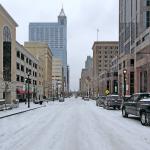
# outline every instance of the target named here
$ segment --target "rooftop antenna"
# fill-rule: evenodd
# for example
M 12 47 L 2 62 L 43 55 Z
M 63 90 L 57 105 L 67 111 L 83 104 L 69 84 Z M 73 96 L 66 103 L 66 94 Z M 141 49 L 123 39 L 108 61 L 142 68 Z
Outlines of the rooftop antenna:
M 99 29 L 97 27 L 97 42 L 99 39 Z
M 62 2 L 62 10 L 63 8 L 63 0 Z

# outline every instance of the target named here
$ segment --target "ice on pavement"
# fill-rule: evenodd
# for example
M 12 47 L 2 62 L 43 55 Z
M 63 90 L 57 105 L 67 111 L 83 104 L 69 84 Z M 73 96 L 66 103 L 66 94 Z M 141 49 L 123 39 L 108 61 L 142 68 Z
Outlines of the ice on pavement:
M 55 102 L 51 102 L 45 107 L 32 111 L 6 118 L 0 120 L 0 150 L 150 150 L 150 127 L 145 127 L 141 125 L 138 119 L 134 118 L 126 119 L 121 116 L 121 111 L 117 110 L 106 110 L 102 108 L 96 107 L 95 102 L 93 101 L 84 101 L 80 99 L 70 98 L 72 99 L 68 99 L 63 103 Z

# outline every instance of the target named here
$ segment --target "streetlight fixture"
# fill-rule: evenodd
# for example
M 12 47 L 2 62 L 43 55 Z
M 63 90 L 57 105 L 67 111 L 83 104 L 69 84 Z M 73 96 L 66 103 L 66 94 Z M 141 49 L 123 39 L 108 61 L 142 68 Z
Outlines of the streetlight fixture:
M 30 103 L 29 90 L 29 79 L 31 78 L 29 78 L 31 74 L 30 73 L 29 71 L 27 75 L 28 76 L 27 80 L 28 78 L 28 108 L 30 108 Z
M 123 70 L 124 80 L 124 98 L 126 94 L 126 78 L 127 70 L 125 69 Z
M 54 85 L 52 83 L 52 91 L 53 101 L 54 103 Z
M 27 100 L 27 93 L 26 95 L 27 87 L 26 89 L 27 78 L 25 78 L 25 105 L 27 101 L 26 98 Z

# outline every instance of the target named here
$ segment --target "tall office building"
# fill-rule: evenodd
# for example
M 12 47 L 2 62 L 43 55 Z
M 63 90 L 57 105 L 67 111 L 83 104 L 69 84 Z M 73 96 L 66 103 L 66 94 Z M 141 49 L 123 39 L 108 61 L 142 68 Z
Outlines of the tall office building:
M 150 73 L 149 67 L 150 61 L 149 57 L 150 51 L 150 42 L 149 44 L 150 38 L 150 0 L 120 0 L 119 3 L 119 93 L 120 95 L 124 94 L 124 84 L 126 85 L 125 94 L 131 95 L 132 94 L 136 92 L 145 92 L 150 91 L 150 87 L 149 85 L 150 81 L 148 77 Z M 126 77 L 126 83 L 124 83 L 123 72 L 124 68 L 125 69 L 127 70 Z
M 67 50 L 67 18 L 64 12 L 63 8 L 62 8 L 60 13 L 58 17 L 58 22 L 52 23 L 49 22 L 45 23 L 30 23 L 29 26 L 29 41 L 35 41 L 44 42 L 48 43 L 49 46 L 52 51 L 54 57 L 61 59 L 61 60 L 63 64 L 64 72 L 65 82 L 66 88 L 67 86 Z
M 86 69 L 90 68 L 93 64 L 93 58 L 91 56 L 87 56 L 87 58 L 85 62 L 85 69 Z
M 112 60 L 117 54 L 118 56 L 118 41 L 95 41 L 92 48 L 93 50 L 93 89 L 94 95 L 97 95 L 100 90 L 107 90 L 103 88 L 101 86 L 100 88 L 100 83 L 98 82 L 102 79 L 101 75 L 105 72 L 110 72 Z M 104 91 L 102 91 L 101 94 L 104 94 Z

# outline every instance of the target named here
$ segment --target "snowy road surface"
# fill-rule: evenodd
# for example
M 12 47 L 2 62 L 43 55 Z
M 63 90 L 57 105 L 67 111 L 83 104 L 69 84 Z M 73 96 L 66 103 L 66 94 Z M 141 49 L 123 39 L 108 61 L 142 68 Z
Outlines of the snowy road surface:
M 139 120 L 135 119 L 126 119 L 121 117 L 121 111 L 115 110 L 105 110 L 101 108 L 96 107 L 94 101 L 87 102 L 80 99 L 81 98 L 76 99 L 68 99 L 63 103 L 56 102 L 47 104 L 47 106 L 33 111 L 3 119 L 0 120 L 0 150 L 150 150 L 150 127 L 145 127 L 140 124 Z

